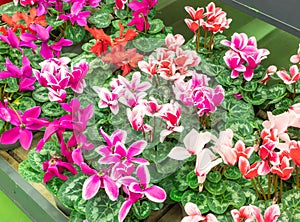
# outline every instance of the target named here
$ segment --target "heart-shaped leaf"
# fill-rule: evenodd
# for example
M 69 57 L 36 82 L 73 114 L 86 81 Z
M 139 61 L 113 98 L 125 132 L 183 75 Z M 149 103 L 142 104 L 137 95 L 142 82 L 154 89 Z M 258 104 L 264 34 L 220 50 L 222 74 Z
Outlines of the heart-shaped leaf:
M 210 193 L 214 195 L 218 195 L 223 194 L 226 190 L 226 188 L 223 182 L 224 181 L 220 181 L 217 183 L 213 183 L 207 180 L 206 180 L 204 184 L 204 188 Z
M 65 34 L 67 39 L 72 40 L 73 44 L 79 43 L 84 39 L 86 31 L 85 31 L 84 27 L 76 25 L 68 25 L 66 28 Z
M 272 100 L 268 103 L 270 104 L 273 104 L 278 102 L 287 95 L 287 93 L 286 86 L 283 84 L 275 84 L 269 87 L 268 88 L 269 93 L 268 94 L 268 99 Z
M 137 201 L 132 207 L 133 212 L 137 219 L 141 220 L 145 219 L 150 215 L 151 211 L 151 207 L 149 202 L 147 201 Z
M 101 10 L 101 11 L 93 13 L 88 19 L 88 21 L 92 24 L 93 24 L 98 28 L 104 28 L 108 27 L 111 23 L 111 22 L 110 18 L 109 13 L 106 12 Z
M 17 79 L 15 78 L 7 78 L 7 84 L 8 84 L 6 88 L 5 86 L 5 92 L 9 93 L 13 93 L 18 91 L 19 90 L 19 86 L 17 82 Z
M 151 38 L 141 37 L 133 41 L 134 46 L 139 50 L 143 52 L 151 52 L 155 50 L 157 48 L 161 47 L 164 43 L 164 39 L 160 38 Z
M 197 188 L 199 185 L 197 176 L 194 171 L 192 171 L 187 175 L 186 179 L 190 188 L 193 189 L 197 189 Z
M 57 194 L 57 197 L 67 208 L 74 209 L 74 205 L 76 200 L 77 200 L 78 196 L 82 195 L 82 187 L 84 182 L 87 178 L 87 175 L 79 174 L 78 174 L 74 176 L 70 176 L 68 180 L 64 183 L 62 185 L 59 190 Z
M 149 21 L 150 27 L 148 31 L 151 34 L 155 34 L 161 32 L 164 27 L 164 24 L 162 20 L 160 19 L 154 19 Z
M 118 222 L 118 217 L 119 211 L 123 202 L 124 202 L 124 198 L 121 196 L 119 196 L 118 200 L 114 201 L 111 201 L 103 189 L 101 189 L 95 197 L 89 200 L 88 201 L 86 208 L 86 219 L 90 222 L 98 222 L 102 221 L 109 222 Z
M 207 176 L 207 180 L 213 183 L 218 183 L 221 179 L 222 176 L 220 172 L 219 171 L 215 171 L 215 172 L 212 171 L 208 173 Z
M 197 205 L 201 213 L 204 214 L 208 212 L 209 210 L 207 198 L 210 194 L 204 191 L 201 192 L 197 191 L 187 190 L 187 192 L 186 190 L 182 196 L 182 198 L 181 202 L 184 207 L 187 204 L 185 203 L 191 202 Z
M 44 172 L 42 168 L 42 164 L 48 160 L 49 160 L 50 156 L 51 155 L 42 155 L 38 152 L 37 152 L 33 149 L 29 151 L 27 158 L 29 161 L 32 168 L 37 171 Z
M 65 181 L 63 181 L 57 177 L 53 177 L 52 179 L 45 184 L 46 187 L 50 192 L 51 193 L 56 196 L 59 190 L 59 189 L 64 182 Z
M 260 105 L 264 103 L 268 98 L 268 90 L 265 85 L 261 85 L 260 83 L 255 91 L 251 92 L 242 91 L 242 95 L 244 100 L 249 103 L 255 105 Z
M 86 213 L 86 207 L 88 200 L 84 200 L 82 197 L 82 195 L 81 196 L 80 194 L 75 202 L 74 206 L 75 210 L 81 214 L 85 215 Z
M 17 102 L 21 104 L 19 104 L 19 109 L 22 113 L 23 112 L 35 106 L 36 106 L 36 104 L 34 100 L 32 98 L 28 97 L 23 97 Z
M 43 180 L 44 172 L 36 171 L 32 168 L 30 164 L 28 159 L 26 159 L 19 164 L 18 168 L 18 172 L 20 175 L 22 177 L 27 181 L 38 183 L 41 183 Z
M 48 117 L 58 117 L 63 115 L 65 111 L 63 109 L 59 103 L 57 102 L 47 102 L 43 104 L 41 108 L 44 115 Z
M 224 175 L 227 179 L 236 180 L 242 177 L 242 175 L 240 171 L 237 166 L 227 166 Z
M 73 210 L 70 215 L 69 222 L 81 222 L 85 220 L 86 218 L 85 214 L 82 214 L 74 210 Z
M 181 191 L 175 188 L 172 188 L 171 192 L 170 193 L 170 198 L 175 201 L 178 202 L 180 202 L 182 199 L 182 197 L 184 193 L 184 191 Z
M 45 87 L 37 87 L 32 93 L 32 96 L 35 101 L 43 103 L 49 101 L 48 93 L 48 89 Z
M 245 205 L 254 204 L 255 200 L 256 202 L 258 198 L 256 192 L 252 189 L 242 189 L 242 191 L 244 194 L 246 198 L 246 202 Z

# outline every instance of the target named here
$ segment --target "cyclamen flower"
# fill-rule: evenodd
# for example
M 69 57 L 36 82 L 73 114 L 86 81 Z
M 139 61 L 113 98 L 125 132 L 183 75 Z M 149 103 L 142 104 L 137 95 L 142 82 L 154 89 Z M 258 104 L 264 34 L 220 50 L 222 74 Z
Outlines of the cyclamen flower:
M 0 79 L 3 79 L 11 77 L 20 79 L 19 87 L 19 91 L 34 90 L 34 88 L 33 84 L 34 84 L 36 80 L 32 75 L 32 68 L 31 68 L 29 59 L 24 55 L 22 57 L 22 67 L 20 68 L 14 65 L 7 57 L 6 62 L 6 64 L 5 65 L 7 69 L 7 71 L 4 71 L 0 72 Z
M 183 222 L 198 222 L 202 221 L 211 222 L 218 222 L 217 218 L 212 214 L 210 213 L 205 216 L 202 215 L 197 205 L 193 203 L 189 202 L 184 206 L 185 211 L 188 216 L 186 216 L 180 221 Z
M 144 165 L 141 165 L 137 167 L 136 171 L 137 177 L 140 179 L 138 180 L 132 177 L 123 177 L 121 180 L 124 186 L 123 191 L 129 195 L 126 199 L 124 203 L 123 203 L 119 212 L 119 221 L 122 222 L 126 217 L 132 205 L 145 196 L 151 201 L 155 202 L 160 203 L 164 202 L 166 198 L 166 194 L 164 190 L 161 188 L 155 185 L 151 186 L 149 186 L 150 180 L 150 176 L 148 168 Z
M 115 115 L 119 112 L 118 99 L 118 94 L 111 92 L 106 88 L 102 88 L 95 86 L 93 86 L 94 91 L 96 91 L 100 99 L 100 100 L 98 104 L 99 109 L 100 108 L 104 108 L 109 107 L 112 113 Z
M 86 76 L 88 69 L 88 65 L 84 59 L 78 65 L 74 66 L 72 71 L 70 71 L 67 64 L 71 61 L 68 57 L 61 57 L 63 58 L 55 59 L 57 58 L 48 59 L 40 63 L 41 71 L 34 70 L 34 74 L 39 82 L 43 87 L 47 87 L 49 91 L 48 95 L 51 101 L 63 102 L 66 97 L 66 93 L 65 88 L 71 87 L 74 91 L 80 93 L 85 86 L 85 82 L 83 78 Z
M 91 13 L 91 11 L 80 11 L 83 9 L 85 1 L 74 1 L 72 6 L 71 7 L 71 13 L 69 14 L 61 14 L 59 17 L 59 19 L 61 19 L 65 21 L 70 20 L 73 26 L 75 23 L 75 22 L 80 26 L 86 26 L 87 24 L 87 19 L 88 17 Z
M 299 80 L 300 78 L 300 72 L 297 65 L 292 65 L 289 70 L 290 74 L 288 74 L 286 70 L 283 70 L 277 71 L 277 75 L 282 79 L 284 83 L 288 85 L 293 84 Z
M 295 64 L 300 63 L 300 45 L 299 43 L 299 47 L 296 55 L 291 56 L 290 61 L 290 62 Z
M 0 137 L 0 143 L 5 144 L 12 144 L 19 140 L 22 147 L 27 150 L 30 148 L 32 142 L 33 136 L 32 132 L 30 131 L 37 130 L 38 130 L 45 126 L 46 126 L 50 123 L 47 120 L 38 118 L 41 112 L 41 107 L 37 106 L 34 107 L 27 110 L 22 114 L 21 113 L 17 111 L 15 112 L 11 110 L 10 112 L 8 109 L 10 116 L 10 121 L 9 121 L 14 127 L 2 133 Z
M 75 167 L 71 164 L 63 161 L 59 158 L 53 157 L 51 157 L 51 159 L 45 162 L 43 162 L 43 170 L 47 172 L 45 172 L 43 182 L 46 183 L 50 181 L 53 177 L 57 177 L 62 180 L 67 180 L 68 178 L 67 176 L 63 174 L 64 170 L 68 170 L 70 172 L 74 175 L 78 173 Z

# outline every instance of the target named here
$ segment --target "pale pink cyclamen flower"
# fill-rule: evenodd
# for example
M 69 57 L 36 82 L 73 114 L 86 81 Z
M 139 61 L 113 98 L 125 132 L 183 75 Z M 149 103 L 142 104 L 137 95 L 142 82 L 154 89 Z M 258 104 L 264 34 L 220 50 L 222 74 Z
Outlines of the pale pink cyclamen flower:
M 231 210 L 231 214 L 233 218 L 234 222 L 239 222 L 243 220 L 243 221 L 252 222 L 276 222 L 278 218 L 280 215 L 280 209 L 278 205 L 276 204 L 274 204 L 270 206 L 265 210 L 264 216 L 262 216 L 259 208 L 255 206 L 251 205 L 241 207 L 238 211 L 237 209 Z
M 285 70 L 281 70 L 277 71 L 277 75 L 282 79 L 284 83 L 288 85 L 293 84 L 299 80 L 300 78 L 300 72 L 297 65 L 292 65 L 289 70 L 290 74 Z
M 175 51 L 184 44 L 185 40 L 183 36 L 179 34 L 173 35 L 172 34 L 168 34 L 165 39 L 165 43 L 168 49 L 173 50 L 171 51 Z
M 272 65 L 268 67 L 265 75 L 261 81 L 261 83 L 266 84 L 268 80 L 269 80 L 271 75 L 275 74 L 277 71 L 277 67 L 274 65 Z
M 299 47 L 296 55 L 292 55 L 290 59 L 290 62 L 295 64 L 300 63 L 300 45 L 299 43 Z
M 197 205 L 193 203 L 189 202 L 184 206 L 185 212 L 186 212 L 188 216 L 186 216 L 180 221 L 183 222 L 198 222 L 202 221 L 209 222 L 218 222 L 217 218 L 212 214 L 210 213 L 205 216 L 202 215 Z
M 127 116 L 130 123 L 134 130 L 138 131 L 147 132 L 151 131 L 152 129 L 153 128 L 149 125 L 144 123 L 145 110 L 144 109 L 143 105 L 138 105 L 134 107 L 133 106 L 132 110 L 128 108 L 127 111 Z

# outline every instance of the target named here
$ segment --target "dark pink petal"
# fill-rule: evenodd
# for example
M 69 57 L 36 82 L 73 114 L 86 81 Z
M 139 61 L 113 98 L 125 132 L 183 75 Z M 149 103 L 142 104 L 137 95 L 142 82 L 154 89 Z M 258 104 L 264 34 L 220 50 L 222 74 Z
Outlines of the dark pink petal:
M 82 197 L 84 200 L 88 200 L 92 198 L 96 195 L 100 188 L 101 182 L 101 180 L 99 176 L 97 175 L 93 175 L 86 179 L 83 185 L 82 192 Z
M 150 187 L 146 189 L 145 189 L 144 193 L 148 199 L 154 202 L 164 202 L 166 198 L 166 194 L 164 190 L 161 188 L 157 186 L 153 186 L 151 187 Z
M 149 165 L 149 163 L 146 159 L 142 158 L 133 158 L 130 160 L 134 163 L 136 163 L 142 165 Z
M 19 127 L 15 127 L 2 133 L 0 137 L 0 143 L 5 144 L 13 144 L 19 139 L 20 133 L 20 129 Z
M 20 143 L 22 147 L 26 150 L 28 150 L 30 147 L 32 142 L 32 138 L 33 138 L 32 132 L 29 132 L 31 131 L 24 129 L 23 131 L 22 129 L 18 132 L 20 132 Z
M 38 118 L 41 112 L 41 108 L 40 106 L 37 106 L 33 107 L 25 111 L 22 117 L 23 120 L 25 120 L 30 117 L 31 118 Z
M 276 204 L 274 204 L 267 208 L 264 214 L 264 220 L 267 222 L 276 222 L 278 218 L 280 215 L 280 209 L 278 205 Z

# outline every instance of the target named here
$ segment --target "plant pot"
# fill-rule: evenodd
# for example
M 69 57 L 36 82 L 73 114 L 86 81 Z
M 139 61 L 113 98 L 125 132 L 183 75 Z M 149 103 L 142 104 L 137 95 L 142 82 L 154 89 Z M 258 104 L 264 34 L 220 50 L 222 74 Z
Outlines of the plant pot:
M 65 207 L 65 206 L 55 195 L 54 197 L 55 203 L 57 208 L 61 211 L 68 217 L 70 216 L 71 212 L 71 210 L 69 208 Z
M 0 150 L 6 151 L 10 151 L 11 150 L 16 149 L 16 148 L 21 146 L 18 140 L 16 143 L 12 144 L 1 144 L 0 142 Z

